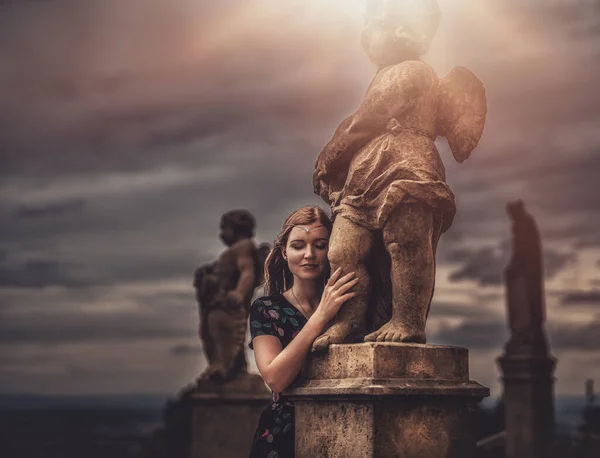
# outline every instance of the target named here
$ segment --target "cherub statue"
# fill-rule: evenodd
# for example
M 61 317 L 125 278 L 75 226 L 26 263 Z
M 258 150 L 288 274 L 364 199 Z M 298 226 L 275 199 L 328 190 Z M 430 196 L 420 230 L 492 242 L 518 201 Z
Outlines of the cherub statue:
M 333 271 L 340 266 L 344 272 L 355 271 L 360 279 L 357 286 L 359 294 L 343 306 L 335 323 L 313 343 L 313 351 L 326 350 L 330 344 L 369 341 L 426 343 L 425 327 L 434 288 L 436 250 L 439 236 L 451 226 L 455 212 L 454 195 L 446 183 L 445 170 L 434 141 L 438 135 L 446 137 L 456 161 L 464 162 L 478 143 L 485 123 L 486 101 L 483 84 L 471 71 L 461 67 L 454 68 L 446 78 L 438 78 L 432 67 L 419 59 L 428 49 L 439 24 L 440 10 L 435 0 L 370 0 L 367 7 L 365 27 L 362 34 L 362 47 L 378 69 L 360 108 L 340 125 L 317 159 L 313 180 L 315 192 L 330 204 L 335 218 L 330 241 L 329 257 Z
M 255 220 L 251 213 L 245 210 L 234 210 L 224 214 L 221 219 L 220 230 L 220 239 L 229 247 L 220 256 L 216 262 L 199 267 L 195 272 L 194 281 L 200 316 L 199 333 L 208 362 L 208 368 L 201 374 L 200 379 L 210 379 L 217 382 L 224 382 L 245 374 L 247 366 L 244 350 L 246 326 L 251 300 L 255 289 L 262 281 L 265 260 L 270 248 L 269 244 L 261 244 L 258 248 L 253 241 Z

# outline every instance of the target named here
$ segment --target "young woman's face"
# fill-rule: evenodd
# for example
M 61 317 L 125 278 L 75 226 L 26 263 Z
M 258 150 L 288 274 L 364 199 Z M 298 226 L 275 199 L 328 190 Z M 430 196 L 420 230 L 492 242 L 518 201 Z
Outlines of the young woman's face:
M 328 251 L 329 235 L 328 229 L 318 222 L 308 225 L 300 225 L 292 228 L 288 238 L 284 253 L 284 258 L 288 261 L 288 266 L 294 277 L 304 280 L 316 280 L 324 276 L 328 269 L 328 260 L 327 255 Z

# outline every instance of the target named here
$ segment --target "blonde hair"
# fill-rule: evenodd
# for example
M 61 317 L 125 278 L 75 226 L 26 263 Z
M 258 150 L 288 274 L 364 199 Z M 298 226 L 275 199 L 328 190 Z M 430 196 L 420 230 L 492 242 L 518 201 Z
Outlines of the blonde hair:
M 328 215 L 319 206 L 305 206 L 296 210 L 287 217 L 283 225 L 282 230 L 274 242 L 274 245 L 265 262 L 265 285 L 264 289 L 266 295 L 283 294 L 293 283 L 293 276 L 283 255 L 290 233 L 294 226 L 301 225 L 309 225 L 319 221 L 331 234 L 332 223 Z M 329 277 L 329 269 L 327 269 L 326 276 Z

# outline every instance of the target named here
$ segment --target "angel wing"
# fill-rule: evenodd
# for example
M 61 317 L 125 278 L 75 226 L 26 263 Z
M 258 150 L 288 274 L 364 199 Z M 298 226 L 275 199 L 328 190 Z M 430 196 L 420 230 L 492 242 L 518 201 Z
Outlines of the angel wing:
M 454 67 L 445 78 L 440 79 L 439 90 L 437 120 L 437 134 L 447 139 L 455 159 L 460 163 L 467 159 L 478 143 L 483 132 L 487 111 L 487 105 L 484 85 L 471 71 L 463 67 Z

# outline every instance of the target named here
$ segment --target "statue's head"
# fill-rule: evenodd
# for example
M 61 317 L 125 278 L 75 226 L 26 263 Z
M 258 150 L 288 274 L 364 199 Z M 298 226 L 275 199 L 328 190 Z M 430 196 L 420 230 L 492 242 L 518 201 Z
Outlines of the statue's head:
M 397 64 L 407 60 L 415 60 L 427 53 L 438 27 L 440 19 L 440 10 L 436 0 L 367 0 L 367 6 L 365 14 L 365 25 L 362 35 L 362 45 L 370 60 L 379 67 Z
M 255 217 L 247 210 L 232 210 L 222 215 L 220 227 L 220 238 L 226 245 L 230 246 L 241 239 L 248 238 L 252 238 L 254 235 L 255 223 Z
M 518 200 L 507 202 L 506 209 L 509 216 L 513 222 L 522 221 L 528 214 L 525 208 L 524 201 L 520 199 Z

